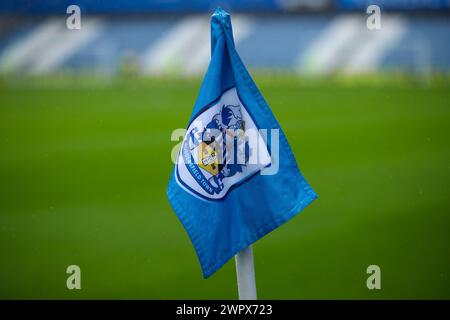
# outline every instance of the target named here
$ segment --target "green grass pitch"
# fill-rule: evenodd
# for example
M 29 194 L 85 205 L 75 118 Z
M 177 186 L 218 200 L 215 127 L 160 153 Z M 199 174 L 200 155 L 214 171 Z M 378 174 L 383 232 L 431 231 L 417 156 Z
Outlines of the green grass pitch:
M 43 78 L 30 84 L 19 81 L 0 84 L 0 298 L 141 298 L 182 299 L 237 298 L 234 262 L 230 262 L 208 280 L 202 280 L 200 267 L 188 237 L 166 199 L 166 187 L 172 168 L 170 153 L 175 143 L 170 141 L 172 129 L 186 127 L 200 84 L 198 79 L 129 80 L 105 85 L 82 79 L 65 84 L 56 80 L 47 86 Z M 450 298 L 450 142 L 450 85 L 444 84 L 421 85 L 406 81 L 302 81 L 289 77 L 259 76 L 256 81 L 284 130 L 303 174 L 320 196 L 317 200 L 299 215 L 255 244 L 254 249 L 258 294 L 261 299 L 358 298 Z M 380 265 L 382 290 L 369 291 L 366 286 L 366 267 L 372 264 Z M 66 267 L 72 264 L 81 266 L 81 291 L 66 289 Z

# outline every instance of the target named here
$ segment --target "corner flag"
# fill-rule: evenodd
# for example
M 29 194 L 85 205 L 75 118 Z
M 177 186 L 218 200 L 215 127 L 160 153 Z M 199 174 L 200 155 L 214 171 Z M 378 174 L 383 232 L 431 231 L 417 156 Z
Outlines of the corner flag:
M 235 48 L 230 17 L 228 13 L 218 8 L 211 17 L 211 59 L 189 122 L 187 129 L 167 190 L 169 200 L 194 245 L 205 278 L 210 276 L 236 254 L 296 215 L 317 197 L 315 193 L 300 173 L 291 149 L 278 123 L 242 62 Z

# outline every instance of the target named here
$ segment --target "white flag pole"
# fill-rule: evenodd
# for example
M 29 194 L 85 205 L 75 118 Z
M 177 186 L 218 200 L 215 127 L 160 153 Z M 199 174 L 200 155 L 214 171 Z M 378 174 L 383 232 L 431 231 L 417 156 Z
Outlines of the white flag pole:
M 236 268 L 238 286 L 239 300 L 256 300 L 257 298 L 255 276 L 253 256 L 252 246 L 251 245 L 236 254 L 235 258 Z

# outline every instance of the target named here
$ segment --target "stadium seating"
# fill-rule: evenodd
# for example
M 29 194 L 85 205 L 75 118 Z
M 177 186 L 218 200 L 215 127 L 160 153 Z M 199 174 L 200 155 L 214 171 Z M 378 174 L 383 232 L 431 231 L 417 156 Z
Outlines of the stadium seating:
M 381 30 L 369 30 L 366 26 L 367 14 L 347 13 L 332 13 L 291 15 L 279 14 L 254 15 L 243 13 L 233 15 L 236 44 L 246 65 L 253 69 L 271 69 L 295 71 L 301 74 L 325 74 L 338 72 L 351 73 L 368 73 L 383 70 L 397 70 L 417 73 L 450 71 L 450 42 L 448 38 L 450 31 L 450 21 L 446 15 L 427 15 L 383 14 Z M 161 74 L 200 74 L 206 70 L 209 53 L 209 14 L 196 14 L 179 15 L 117 16 L 106 15 L 82 16 L 82 30 L 67 30 L 65 16 L 20 16 L 3 22 L 0 28 L 0 73 L 44 74 L 58 72 L 113 74 L 130 71 L 146 75 Z

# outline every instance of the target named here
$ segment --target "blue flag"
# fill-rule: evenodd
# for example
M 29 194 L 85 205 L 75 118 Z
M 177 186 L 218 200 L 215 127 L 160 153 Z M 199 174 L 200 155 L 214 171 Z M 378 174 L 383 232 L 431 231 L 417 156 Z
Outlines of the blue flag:
M 301 211 L 318 196 L 300 173 L 291 149 L 277 121 L 242 62 L 235 48 L 230 15 L 219 7 L 213 14 L 211 20 L 211 60 L 194 107 L 167 190 L 169 200 L 192 241 L 201 265 L 204 277 L 209 277 L 237 253 L 290 219 Z

